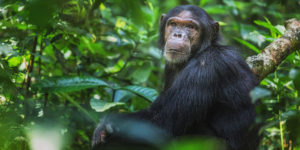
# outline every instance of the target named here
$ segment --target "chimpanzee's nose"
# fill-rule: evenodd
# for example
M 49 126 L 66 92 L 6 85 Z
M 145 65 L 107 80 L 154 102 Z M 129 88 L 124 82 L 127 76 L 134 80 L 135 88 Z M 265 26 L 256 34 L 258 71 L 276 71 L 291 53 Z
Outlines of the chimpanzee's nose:
M 177 38 L 182 38 L 182 33 L 174 33 L 173 36 Z

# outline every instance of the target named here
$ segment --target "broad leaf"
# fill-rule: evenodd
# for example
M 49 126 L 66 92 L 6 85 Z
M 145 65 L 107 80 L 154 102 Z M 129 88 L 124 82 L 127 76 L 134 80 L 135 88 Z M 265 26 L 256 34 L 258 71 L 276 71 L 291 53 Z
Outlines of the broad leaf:
M 116 102 L 126 102 L 131 98 L 136 95 L 132 94 L 133 93 L 126 90 L 118 90 L 115 92 L 114 99 L 113 101 Z
M 125 103 L 119 102 L 107 102 L 105 101 L 92 98 L 90 101 L 90 104 L 93 109 L 98 112 L 103 112 L 108 110 L 114 107 L 121 106 L 125 105 Z
M 156 98 L 158 94 L 156 90 L 151 88 L 142 87 L 138 86 L 125 86 L 127 87 L 123 87 L 122 89 L 127 90 L 146 99 L 146 100 L 150 100 L 148 101 L 153 102 Z
M 251 99 L 252 97 L 252 102 L 255 102 L 257 100 L 271 95 L 271 92 L 269 90 L 257 87 L 253 89 L 250 93 Z
M 45 79 L 38 82 L 34 85 L 34 89 L 35 89 L 42 92 L 70 92 L 77 91 L 89 88 L 100 86 L 107 86 L 109 85 L 105 82 L 99 79 L 94 77 L 82 76 L 78 76 L 76 77 L 69 77 L 51 78 Z
M 148 78 L 152 70 L 152 66 L 151 62 L 147 61 L 148 62 L 145 62 L 140 66 L 131 74 L 131 78 L 136 82 L 134 83 L 139 83 L 147 81 Z
M 235 37 L 234 39 L 240 43 L 244 45 L 257 53 L 260 53 L 260 50 L 250 43 L 246 41 Z

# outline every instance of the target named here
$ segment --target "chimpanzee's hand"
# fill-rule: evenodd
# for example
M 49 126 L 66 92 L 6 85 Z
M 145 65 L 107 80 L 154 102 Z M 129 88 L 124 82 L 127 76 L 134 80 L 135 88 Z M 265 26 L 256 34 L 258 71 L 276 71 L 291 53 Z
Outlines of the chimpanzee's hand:
M 108 138 L 109 140 L 109 137 L 115 132 L 115 128 L 114 130 L 112 123 L 113 125 L 113 123 L 109 121 L 108 117 L 105 117 L 104 119 L 100 121 L 100 122 L 96 128 L 94 132 L 92 143 L 92 147 L 95 147 L 96 145 L 100 145 L 105 143 Z
M 110 114 L 103 118 L 95 129 L 92 142 L 92 149 L 96 150 L 100 149 L 102 150 L 107 149 L 111 150 L 112 149 L 144 149 L 145 146 L 151 149 L 155 149 L 161 145 L 169 139 L 169 134 L 162 129 L 156 126 L 150 122 L 146 120 L 136 119 L 138 117 L 130 116 L 127 114 L 117 114 L 119 115 Z

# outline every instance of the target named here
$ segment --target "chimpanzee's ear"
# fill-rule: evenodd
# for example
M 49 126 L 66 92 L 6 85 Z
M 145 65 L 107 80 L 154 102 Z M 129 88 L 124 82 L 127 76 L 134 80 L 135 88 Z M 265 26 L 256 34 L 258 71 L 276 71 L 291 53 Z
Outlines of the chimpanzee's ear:
M 162 14 L 161 19 L 160 17 L 160 22 L 161 24 L 163 20 L 166 16 L 166 14 Z
M 218 39 L 219 35 L 219 23 L 218 22 L 214 22 L 211 26 L 211 32 L 210 30 L 211 34 L 210 32 L 211 36 L 210 38 L 212 38 L 209 40 L 214 40 Z
M 214 26 L 215 33 L 218 33 L 219 31 L 219 24 L 220 23 L 216 22 L 215 21 Z

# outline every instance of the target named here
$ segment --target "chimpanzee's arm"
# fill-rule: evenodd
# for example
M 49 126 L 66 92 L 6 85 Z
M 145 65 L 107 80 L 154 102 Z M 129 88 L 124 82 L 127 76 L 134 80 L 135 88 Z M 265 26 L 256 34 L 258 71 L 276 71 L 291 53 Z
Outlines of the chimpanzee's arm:
M 251 101 L 249 92 L 256 86 L 257 86 L 259 82 L 246 63 L 232 48 L 226 47 L 220 47 L 220 60 L 224 63 L 220 64 L 219 71 L 223 73 L 222 80 L 218 89 L 219 96 L 218 101 L 214 106 L 214 112 L 210 116 L 210 121 L 209 119 L 210 126 L 214 131 L 217 137 L 219 137 L 225 140 L 230 148 L 234 150 L 256 150 L 259 144 L 258 131 L 258 126 L 254 125 L 255 115 L 255 105 Z

